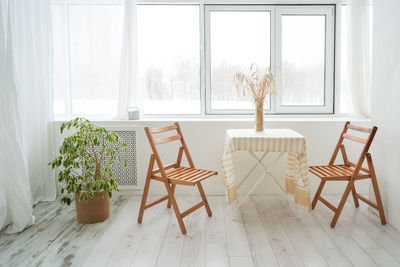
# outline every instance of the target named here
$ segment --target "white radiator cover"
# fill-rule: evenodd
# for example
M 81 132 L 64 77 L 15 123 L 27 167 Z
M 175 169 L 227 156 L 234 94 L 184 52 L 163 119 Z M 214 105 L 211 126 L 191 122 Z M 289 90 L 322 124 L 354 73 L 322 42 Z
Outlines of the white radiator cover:
M 138 189 L 138 160 L 137 133 L 136 129 L 124 129 L 124 130 L 112 128 L 114 129 L 107 128 L 107 130 L 113 131 L 119 135 L 120 137 L 119 141 L 112 145 L 121 148 L 123 144 L 126 144 L 126 149 L 124 150 L 120 149 L 116 154 L 121 160 L 115 162 L 111 169 L 114 175 L 120 189 L 123 190 L 127 190 Z M 125 161 L 128 164 L 125 168 Z M 82 171 L 85 172 L 84 168 Z
M 123 144 L 126 144 L 126 150 L 124 151 L 121 150 L 116 154 L 120 157 L 121 161 L 117 162 L 113 165 L 112 170 L 118 183 L 119 187 L 137 187 L 138 183 L 137 170 L 137 139 L 135 130 L 118 130 L 114 131 L 121 137 L 117 144 L 120 148 Z M 128 163 L 127 167 L 124 167 L 125 160 Z

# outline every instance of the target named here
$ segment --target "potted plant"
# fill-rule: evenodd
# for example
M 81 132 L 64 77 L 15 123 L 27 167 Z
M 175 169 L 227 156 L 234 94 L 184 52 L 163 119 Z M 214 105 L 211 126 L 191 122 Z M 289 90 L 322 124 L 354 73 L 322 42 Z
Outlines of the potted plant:
M 89 120 L 82 118 L 76 118 L 72 120 L 61 124 L 60 131 L 62 133 L 66 130 L 75 130 L 74 134 L 65 138 L 62 145 L 59 150 L 59 155 L 50 164 L 53 169 L 59 167 L 63 168 L 58 173 L 58 180 L 61 184 L 62 203 L 70 205 L 72 201 L 72 196 L 74 195 L 76 207 L 77 220 L 82 223 L 93 223 L 106 220 L 109 216 L 109 200 L 112 196 L 112 191 L 119 189 L 111 168 L 115 162 L 120 160 L 116 153 L 121 149 L 116 144 L 119 140 L 119 136 L 116 133 L 94 125 Z M 121 150 L 127 146 L 123 144 Z

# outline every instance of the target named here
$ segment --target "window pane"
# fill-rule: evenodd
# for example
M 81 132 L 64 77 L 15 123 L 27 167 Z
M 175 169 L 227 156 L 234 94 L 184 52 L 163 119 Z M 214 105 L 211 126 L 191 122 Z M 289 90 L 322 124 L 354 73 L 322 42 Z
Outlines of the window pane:
M 195 5 L 139 5 L 137 9 L 137 22 L 138 30 L 137 34 L 138 76 L 138 85 L 141 90 L 144 90 L 145 101 L 144 102 L 144 114 L 200 114 L 200 52 L 199 29 L 199 7 Z
M 282 105 L 324 105 L 325 75 L 325 15 L 282 15 Z
M 70 5 L 69 10 L 70 65 L 72 109 L 72 113 L 77 114 L 116 114 L 118 90 L 122 31 L 123 9 L 123 5 Z
M 54 95 L 54 115 L 62 115 L 66 114 L 68 108 L 67 106 L 67 102 L 69 90 L 68 86 L 69 82 L 68 67 L 68 60 L 66 51 L 67 45 L 64 32 L 65 33 L 62 21 L 62 7 L 58 5 L 54 5 L 52 8 L 53 49 L 53 73 Z
M 251 64 L 253 63 L 257 64 L 258 70 L 263 72 L 266 68 L 270 66 L 270 12 L 264 11 L 210 11 L 210 36 L 211 70 L 211 109 L 254 109 L 250 96 L 244 96 L 238 93 L 235 87 L 234 78 L 234 74 L 239 71 L 249 73 Z M 265 108 L 268 108 L 268 103 Z

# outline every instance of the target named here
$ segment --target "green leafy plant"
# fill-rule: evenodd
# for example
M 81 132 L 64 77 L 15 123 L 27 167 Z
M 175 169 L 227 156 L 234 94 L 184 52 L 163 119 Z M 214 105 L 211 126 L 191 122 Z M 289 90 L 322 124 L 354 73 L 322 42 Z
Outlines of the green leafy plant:
M 70 121 L 61 123 L 60 132 L 62 133 L 66 130 L 75 130 L 74 134 L 65 138 L 62 145 L 59 150 L 59 156 L 49 163 L 53 169 L 58 168 L 62 169 L 58 173 L 58 181 L 62 184 L 61 189 L 62 197 L 60 202 L 71 205 L 71 194 L 76 193 L 80 196 L 80 201 L 88 201 L 88 199 L 94 197 L 94 192 L 108 191 L 110 199 L 112 196 L 112 191 L 119 189 L 111 168 L 115 162 L 120 161 L 117 153 L 120 149 L 125 150 L 127 144 L 123 144 L 121 148 L 116 145 L 120 137 L 116 133 L 94 125 L 89 120 L 82 118 L 76 118 Z M 126 168 L 126 161 L 124 165 Z

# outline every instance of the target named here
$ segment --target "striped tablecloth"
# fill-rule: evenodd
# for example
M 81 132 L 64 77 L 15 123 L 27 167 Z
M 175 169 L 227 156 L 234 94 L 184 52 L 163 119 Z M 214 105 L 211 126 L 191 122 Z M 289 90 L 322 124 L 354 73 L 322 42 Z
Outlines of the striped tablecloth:
M 290 194 L 294 195 L 294 199 L 297 204 L 311 208 L 308 172 L 306 150 L 306 142 L 304 136 L 290 129 L 266 129 L 262 132 L 257 132 L 253 129 L 228 129 L 226 132 L 223 159 L 222 163 L 223 171 L 222 179 L 226 187 L 229 203 L 232 204 L 236 199 L 236 191 L 233 156 L 233 153 L 237 151 L 270 152 L 284 152 L 288 153 L 287 170 L 285 181 L 285 191 Z

